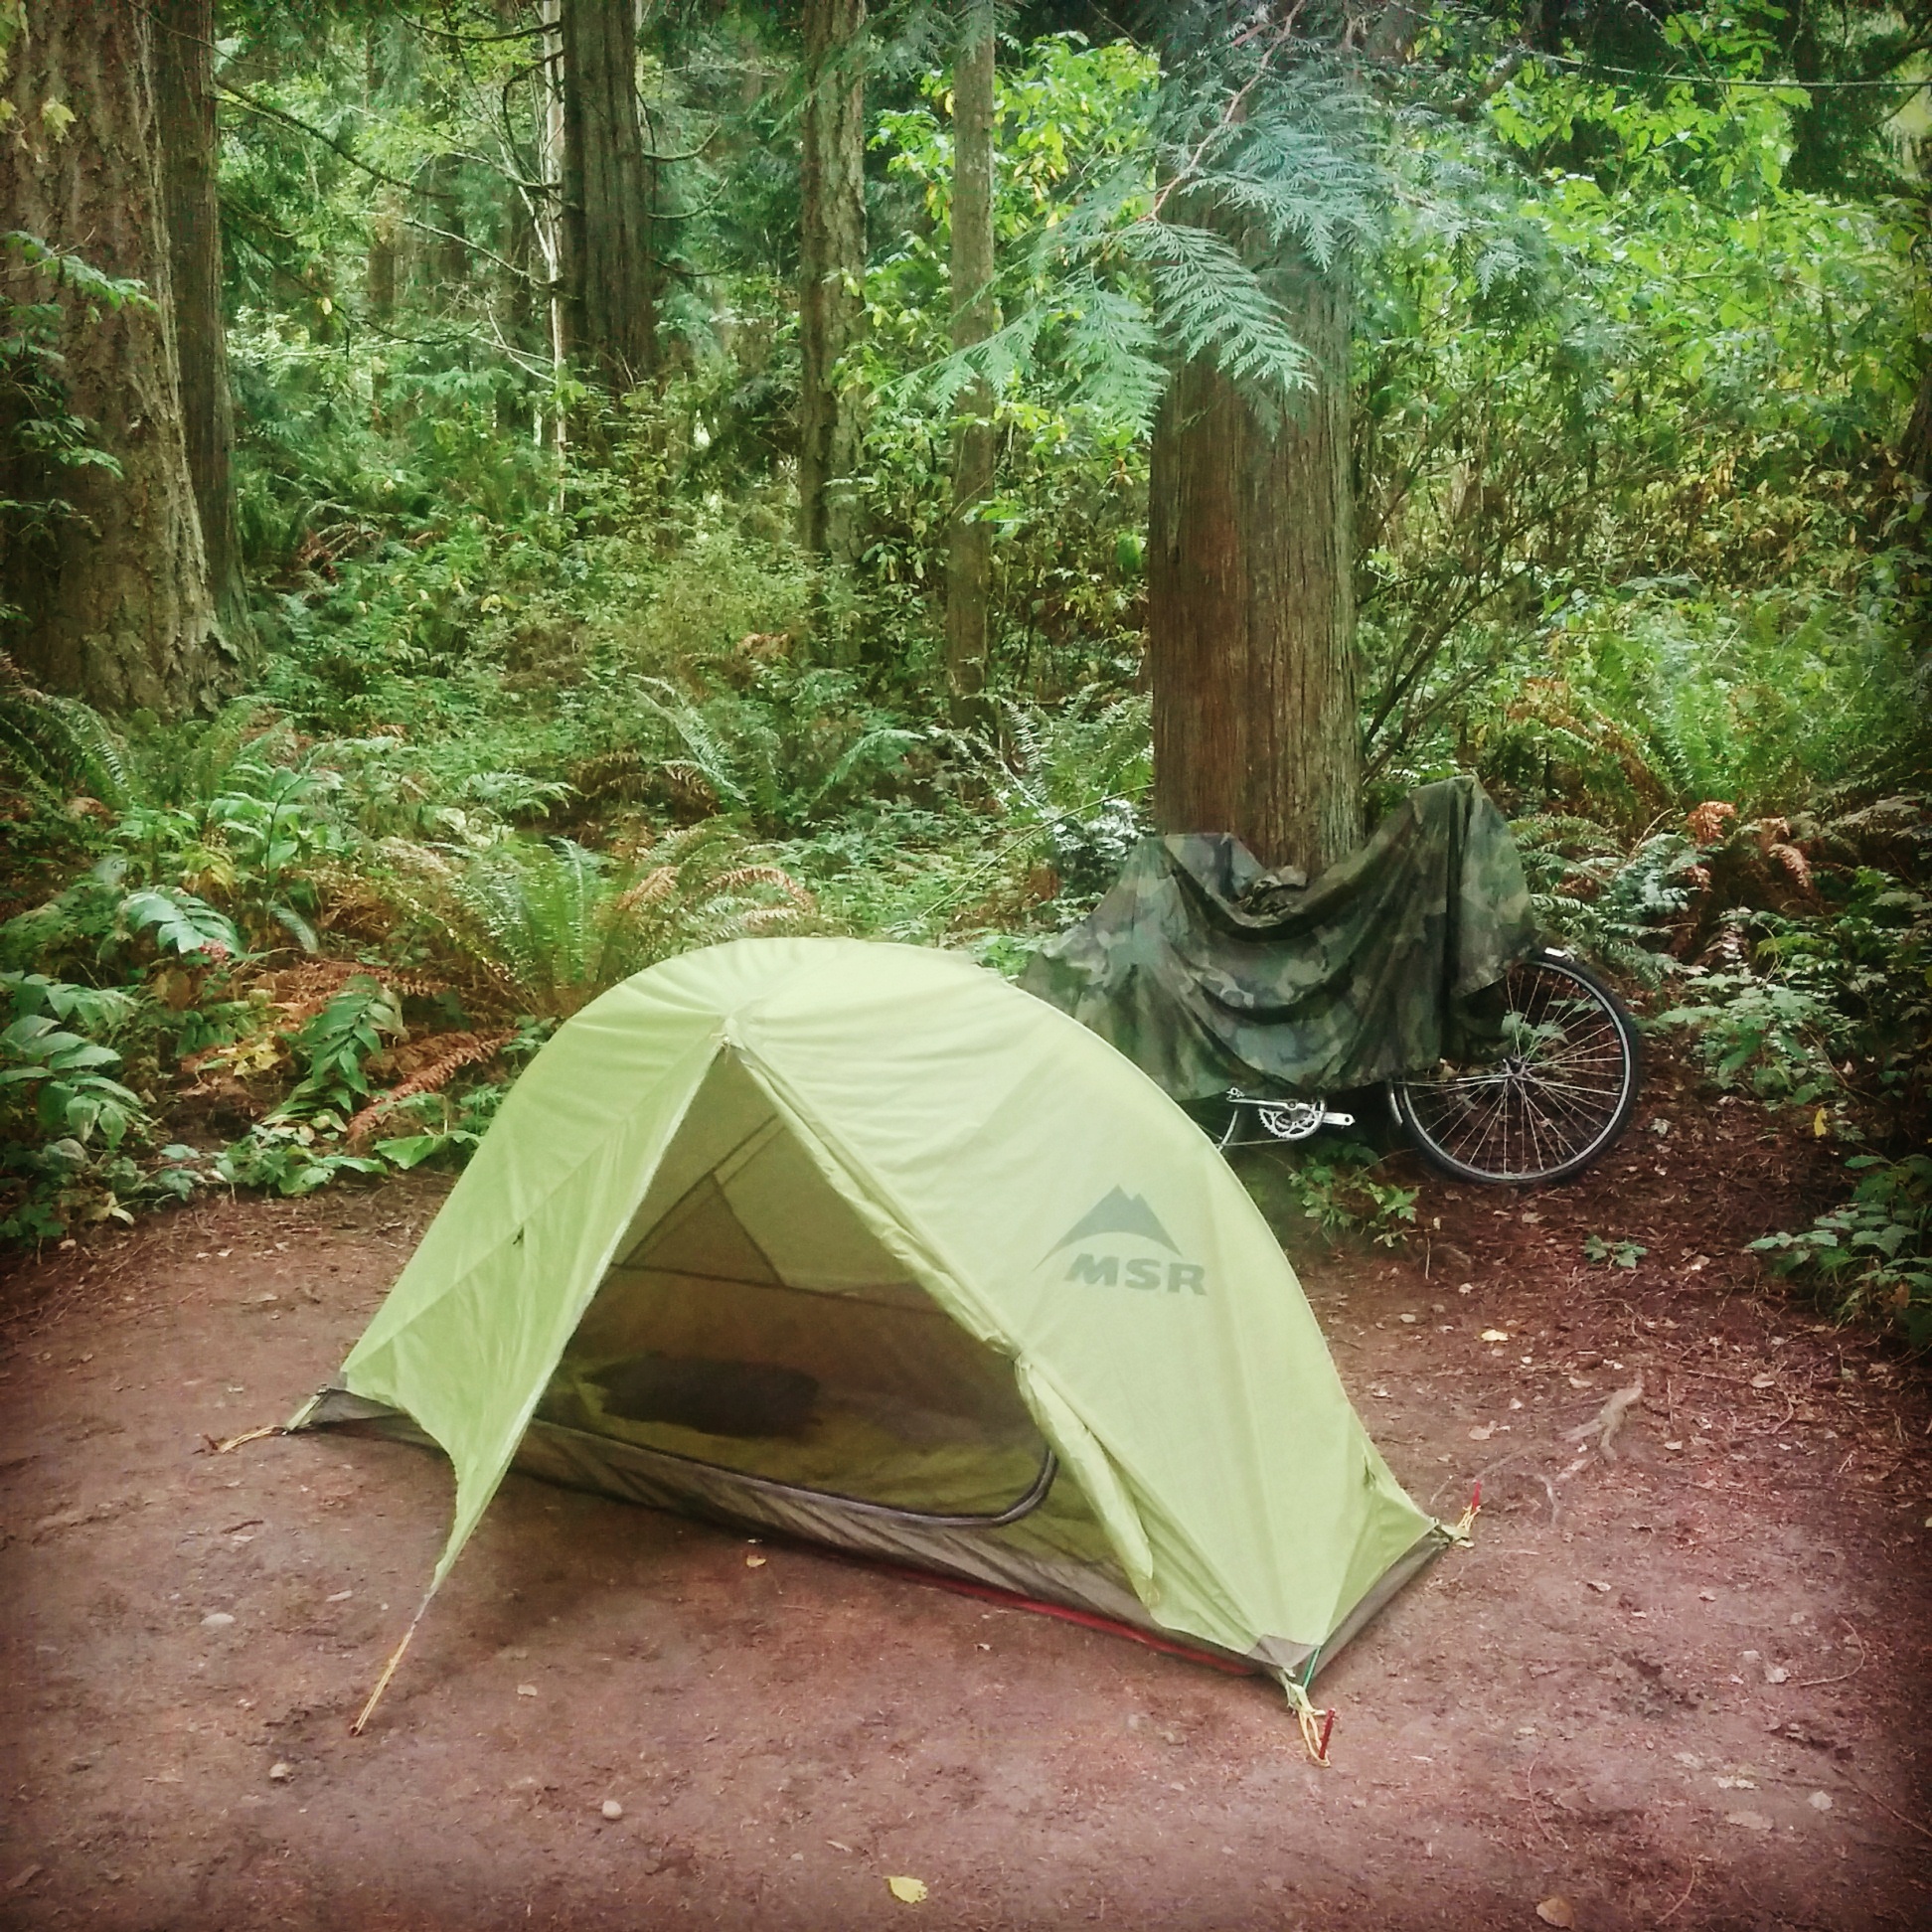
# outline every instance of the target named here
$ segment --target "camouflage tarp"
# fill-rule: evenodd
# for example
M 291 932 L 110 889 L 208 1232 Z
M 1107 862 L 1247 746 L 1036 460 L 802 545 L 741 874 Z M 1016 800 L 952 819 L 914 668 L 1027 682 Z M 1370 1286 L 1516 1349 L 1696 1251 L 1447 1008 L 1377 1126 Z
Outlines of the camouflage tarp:
M 1473 777 L 1422 786 L 1384 820 L 1369 841 L 1307 885 L 1293 869 L 1271 874 L 1231 835 L 1196 834 L 1144 839 L 1091 916 L 1049 941 L 1030 964 L 1020 984 L 1100 1034 L 1182 1102 L 1212 1099 L 1233 1085 L 1254 1096 L 1335 1092 L 1430 1067 L 1482 1026 L 1479 996 L 1536 942 L 1530 900 L 1515 843 L 1501 814 Z

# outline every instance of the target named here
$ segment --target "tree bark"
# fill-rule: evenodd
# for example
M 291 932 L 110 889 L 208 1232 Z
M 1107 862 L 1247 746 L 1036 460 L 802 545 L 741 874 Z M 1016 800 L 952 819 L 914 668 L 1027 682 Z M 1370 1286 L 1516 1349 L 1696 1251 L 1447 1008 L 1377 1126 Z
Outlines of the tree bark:
M 952 340 L 955 351 L 982 342 L 999 326 L 991 285 L 994 273 L 993 151 L 995 29 L 993 0 L 965 0 L 954 72 L 954 160 L 951 220 Z M 992 532 L 976 513 L 991 492 L 995 469 L 994 399 L 985 383 L 975 383 L 960 399 L 965 414 L 955 432 L 946 608 L 948 682 L 956 701 L 972 701 L 984 688 L 988 645 Z
M 60 471 L 57 490 L 81 513 L 30 548 L 10 546 L 0 569 L 5 595 L 25 611 L 16 653 L 37 680 L 104 707 L 172 712 L 215 701 L 233 682 L 235 663 L 217 620 L 185 435 L 157 112 L 153 18 L 136 0 L 62 0 L 36 9 L 32 33 L 17 38 L 4 87 L 14 115 L 0 150 L 0 227 L 28 232 L 117 277 L 141 277 L 157 305 L 88 315 L 85 301 L 63 291 L 65 373 L 74 411 L 94 424 L 97 443 L 121 468 Z M 46 280 L 16 266 L 7 270 L 8 294 L 18 301 L 48 299 Z M 47 102 L 63 103 L 69 116 L 43 114 Z
M 216 95 L 213 81 L 214 0 L 160 0 L 152 7 L 157 65 L 157 105 L 162 133 L 166 215 L 185 440 L 212 591 L 226 635 L 239 645 L 250 630 L 242 584 L 233 464 L 234 422 L 223 307 Z
M 564 81 L 562 260 L 565 352 L 581 373 L 619 396 L 649 379 L 658 365 L 658 289 L 652 231 L 656 167 L 646 152 L 636 93 L 637 0 L 564 0 L 559 11 Z
M 1899 446 L 1898 459 L 1901 468 L 1923 484 L 1932 487 L 1932 365 L 1928 365 L 1921 378 L 1913 408 Z
M 1351 303 L 1344 269 L 1325 274 L 1291 261 L 1269 279 L 1314 367 L 1314 387 L 1291 399 L 1284 418 L 1272 421 L 1205 357 L 1189 362 L 1176 377 L 1158 415 L 1150 461 L 1149 647 L 1153 697 L 1156 815 L 1165 831 L 1231 831 L 1270 866 L 1297 865 L 1312 877 L 1361 841 L 1359 726 L 1356 702 L 1348 374 Z
M 864 46 L 867 0 L 806 0 L 804 25 L 806 97 L 802 129 L 802 211 L 799 307 L 802 366 L 799 418 L 800 539 L 807 550 L 843 562 L 856 561 L 859 522 L 845 482 L 854 470 L 860 434 L 857 398 L 836 386 L 836 366 L 856 341 L 863 322 L 867 241 L 864 187 Z

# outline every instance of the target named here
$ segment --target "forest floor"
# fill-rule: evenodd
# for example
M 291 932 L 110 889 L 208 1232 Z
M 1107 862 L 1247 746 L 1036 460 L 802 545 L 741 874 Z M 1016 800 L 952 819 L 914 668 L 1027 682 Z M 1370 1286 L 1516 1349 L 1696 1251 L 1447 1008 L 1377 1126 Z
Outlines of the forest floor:
M 5 1687 L 0 1695 L 0 1923 L 17 1927 L 434 1929 L 882 1925 L 1851 1927 L 1931 1924 L 1932 1405 L 1917 1372 L 1793 1301 L 1740 1250 L 1750 1234 L 1810 1217 L 1834 1158 L 1791 1123 L 1695 1095 L 1664 1066 L 1619 1154 L 1572 1188 L 1519 1196 L 1426 1183 L 1412 1254 L 1294 1248 L 1347 1383 L 1400 1478 L 1446 1518 L 1484 1481 L 1473 1549 L 1449 1553 L 1325 1672 L 1317 1691 L 1340 1709 L 1331 1770 L 1311 1767 L 1278 1690 L 1122 1641 L 831 1557 L 511 1478 L 441 1595 L 366 1736 L 347 1729 L 434 1561 L 450 1501 L 444 1465 L 405 1445 L 319 1435 L 258 1440 L 215 1456 L 204 1442 L 283 1417 L 338 1365 L 439 1201 L 424 1179 L 300 1201 L 211 1201 L 20 1269 L 4 1296 L 0 1452 Z M 1640 1376 L 1644 1389 L 1605 1457 L 1579 1430 Z M 1647 1248 L 1633 1269 L 1585 1262 L 1590 1233 Z M 1264 1203 L 1280 1189 L 1264 1155 L 1248 1171 Z M 921 1878 L 925 1902 L 899 1903 L 887 1877 Z

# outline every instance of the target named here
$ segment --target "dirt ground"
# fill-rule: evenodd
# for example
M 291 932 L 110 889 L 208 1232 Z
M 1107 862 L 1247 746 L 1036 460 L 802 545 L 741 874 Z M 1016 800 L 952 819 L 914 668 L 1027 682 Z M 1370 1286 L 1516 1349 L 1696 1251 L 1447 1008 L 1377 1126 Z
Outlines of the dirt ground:
M 1007 1927 L 1932 1926 L 1932 1842 L 1924 1719 L 1932 1671 L 1932 1408 L 1914 1372 L 1762 1283 L 1741 1242 L 1808 1211 L 1827 1156 L 1745 1106 L 1706 1107 L 1663 1070 L 1620 1154 L 1577 1186 L 1528 1197 L 1428 1184 L 1412 1254 L 1295 1252 L 1348 1385 L 1400 1477 L 1445 1518 L 1484 1482 L 1474 1548 L 1446 1556 L 1320 1679 L 1338 1712 L 1333 1769 L 1311 1767 L 1277 1690 L 1100 1635 L 827 1556 L 511 1479 L 442 1594 L 368 1734 L 347 1727 L 419 1593 L 445 1528 L 449 1483 L 439 1460 L 402 1445 L 321 1435 L 261 1440 L 213 1456 L 204 1442 L 284 1417 L 337 1366 L 437 1205 L 435 1184 L 201 1206 L 16 1270 L 0 1375 L 0 1601 L 5 1601 L 0 1923 L 21 1927 L 266 1928 Z M 1604 1455 L 1583 1428 L 1639 1377 L 1644 1391 Z M 1635 1269 L 1586 1263 L 1587 1234 L 1646 1247 Z M 1265 1156 L 1247 1170 L 1264 1203 L 1281 1193 Z M 924 1902 L 900 1903 L 886 1879 L 922 1879 Z

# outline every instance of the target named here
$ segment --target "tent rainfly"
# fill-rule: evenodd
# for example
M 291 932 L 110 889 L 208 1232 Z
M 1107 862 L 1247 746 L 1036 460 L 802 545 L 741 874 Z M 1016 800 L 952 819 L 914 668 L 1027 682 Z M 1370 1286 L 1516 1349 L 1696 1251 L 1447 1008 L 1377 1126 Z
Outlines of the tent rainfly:
M 1071 1019 L 955 955 L 905 946 L 817 938 L 744 940 L 677 957 L 614 987 L 564 1026 L 533 1062 L 338 1377 L 289 1426 L 374 1425 L 440 1444 L 456 1471 L 455 1519 L 429 1588 L 442 1582 L 509 1468 L 663 1508 L 773 1530 L 1082 1610 L 1230 1656 L 1279 1677 L 1302 1711 L 1313 1671 L 1454 1536 L 1402 1493 L 1351 1406 L 1299 1285 L 1264 1219 L 1199 1127 L 1130 1061 Z

